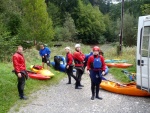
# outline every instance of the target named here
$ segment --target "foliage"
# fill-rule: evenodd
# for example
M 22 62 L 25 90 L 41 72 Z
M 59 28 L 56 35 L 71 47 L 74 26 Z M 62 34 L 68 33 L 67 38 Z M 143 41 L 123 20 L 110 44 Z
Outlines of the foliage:
M 48 2 L 47 11 L 49 15 L 49 16 L 52 20 L 53 22 L 53 26 L 56 27 L 60 25 L 62 25 L 63 22 L 61 18 L 61 12 L 59 7 L 54 4 L 55 3 Z
M 124 22 L 123 27 L 123 42 L 124 46 L 132 46 L 136 45 L 136 40 L 137 34 L 136 36 L 137 32 L 137 20 L 136 22 L 137 19 L 133 17 L 134 16 L 128 13 L 125 13 L 124 16 L 124 20 L 123 24 Z M 116 32 L 115 30 L 116 35 L 120 33 L 120 23 L 121 23 L 119 19 L 117 21 L 117 27 Z
M 78 0 L 78 7 L 76 8 L 76 12 L 73 16 L 75 20 L 75 24 L 78 30 L 78 38 L 82 40 L 83 43 L 98 43 L 99 38 L 105 31 L 105 26 L 103 16 L 101 12 L 99 11 L 98 7 L 92 7 L 92 5 L 90 4 L 86 5 L 80 0 Z
M 20 30 L 20 34 L 19 35 L 21 39 L 22 37 L 22 40 L 31 41 L 43 42 L 47 42 L 51 40 L 52 38 L 53 40 L 54 35 L 54 31 L 52 26 L 52 22 L 48 15 L 45 2 L 42 0 L 23 0 L 23 22 L 22 26 Z
M 66 17 L 63 27 L 56 27 L 55 30 L 56 36 L 55 34 L 55 39 L 53 40 L 57 41 L 55 40 L 59 40 L 62 41 L 60 40 L 67 41 L 74 41 L 75 38 L 77 33 L 75 26 L 74 21 L 69 13 L 66 13 Z
M 150 4 L 143 4 L 145 5 L 141 5 L 142 15 L 149 15 L 150 13 Z

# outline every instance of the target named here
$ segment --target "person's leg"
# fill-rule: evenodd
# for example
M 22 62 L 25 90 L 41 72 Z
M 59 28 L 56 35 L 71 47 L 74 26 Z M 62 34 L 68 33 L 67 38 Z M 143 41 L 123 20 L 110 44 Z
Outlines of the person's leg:
M 24 92 L 25 80 L 25 76 L 24 78 L 23 74 L 21 78 L 18 78 L 18 90 L 20 98 L 21 99 L 26 99 L 24 96 Z
M 98 84 L 100 83 L 96 84 L 96 98 L 100 99 L 101 100 L 103 99 L 100 97 L 99 96 L 99 85 L 101 84 Z
M 66 84 L 71 84 L 71 80 L 70 71 L 69 69 L 66 69 L 66 72 L 68 76 L 68 83 Z
M 80 71 L 79 73 L 80 69 L 76 69 L 76 75 L 77 81 L 75 85 L 75 89 L 82 89 L 80 88 L 79 87 L 79 75 Z
M 91 79 L 91 89 L 92 95 L 91 100 L 94 100 L 95 94 L 95 84 Z
M 80 87 L 84 87 L 85 86 L 81 85 L 81 78 L 83 74 L 83 71 L 81 70 L 79 70 L 78 81 L 79 79 L 79 85 Z

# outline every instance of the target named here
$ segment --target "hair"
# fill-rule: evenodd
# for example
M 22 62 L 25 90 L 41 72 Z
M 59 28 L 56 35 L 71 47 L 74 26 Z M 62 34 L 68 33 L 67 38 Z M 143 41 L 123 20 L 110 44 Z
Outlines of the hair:
M 23 48 L 20 44 L 17 48 L 17 49 L 22 48 Z

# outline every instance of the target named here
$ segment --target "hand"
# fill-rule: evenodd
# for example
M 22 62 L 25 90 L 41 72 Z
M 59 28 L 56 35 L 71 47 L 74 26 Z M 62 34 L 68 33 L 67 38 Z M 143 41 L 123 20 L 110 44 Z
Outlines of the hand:
M 41 57 L 44 58 L 44 56 Z
M 18 73 L 18 77 L 21 78 L 22 77 L 21 73 Z
M 105 75 L 105 71 L 103 71 L 102 73 L 103 77 Z
M 90 75 L 90 71 L 88 70 L 87 69 L 87 74 Z
M 67 68 L 68 70 L 69 66 L 68 64 L 66 68 Z

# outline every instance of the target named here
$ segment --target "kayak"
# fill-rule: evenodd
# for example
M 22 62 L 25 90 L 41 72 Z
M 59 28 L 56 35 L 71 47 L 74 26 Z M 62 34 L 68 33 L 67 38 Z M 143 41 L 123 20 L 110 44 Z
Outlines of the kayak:
M 64 64 L 60 63 L 59 70 L 59 71 L 64 72 L 66 71 L 66 64 Z M 55 62 L 51 62 L 51 64 L 55 69 Z
M 107 59 L 106 58 L 105 63 L 126 63 L 127 61 L 127 60 L 115 59 Z
M 33 72 L 40 74 L 44 76 L 48 76 L 53 77 L 54 75 L 52 72 L 46 69 L 42 69 L 44 68 L 37 70 L 39 69 L 35 69 L 34 66 L 35 65 L 31 65 L 30 67 Z
M 133 66 L 133 64 L 125 63 L 106 63 L 107 66 L 110 67 L 123 68 L 129 68 L 127 67 Z
M 146 92 L 148 91 L 141 90 L 136 88 L 136 84 L 134 83 L 125 84 L 121 84 L 114 82 L 106 80 L 103 80 L 100 85 L 101 88 L 108 91 L 119 94 L 127 95 L 134 96 L 150 96 L 150 93 Z
M 41 74 L 39 74 L 28 72 L 28 76 L 33 79 L 43 80 L 47 80 L 50 79 L 50 76 L 44 76 Z

